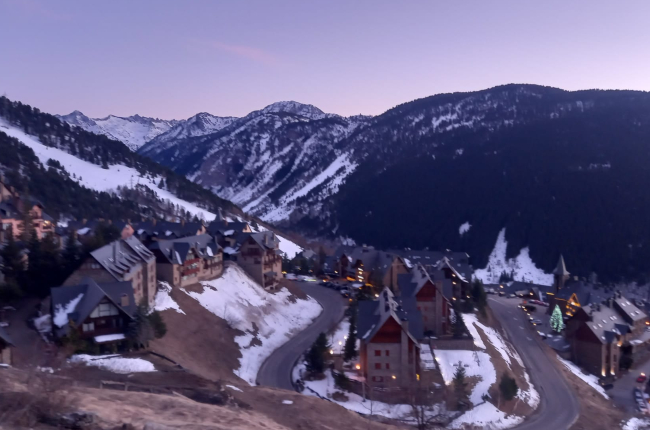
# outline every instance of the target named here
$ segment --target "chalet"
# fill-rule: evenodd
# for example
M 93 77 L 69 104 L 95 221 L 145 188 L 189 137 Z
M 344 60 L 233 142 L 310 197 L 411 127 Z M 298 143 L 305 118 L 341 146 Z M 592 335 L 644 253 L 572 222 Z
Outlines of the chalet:
M 78 285 L 74 285 L 51 288 L 51 308 L 53 333 L 58 339 L 69 335 L 71 330 L 77 329 L 80 338 L 91 341 L 97 344 L 109 344 L 120 343 L 125 340 L 129 324 L 133 319 L 137 309 L 137 305 L 130 282 L 97 283 L 92 278 L 85 278 Z
M 171 240 L 159 240 L 152 243 L 149 247 L 156 259 L 156 272 L 159 280 L 164 281 L 175 287 L 181 287 L 201 281 L 215 279 L 223 273 L 223 253 L 221 247 L 215 243 L 212 237 L 207 234 L 198 235 Z
M 470 283 L 473 273 L 473 269 L 469 262 L 469 255 L 464 252 L 442 251 L 416 250 L 407 249 L 403 250 L 394 250 L 390 252 L 400 255 L 410 267 L 417 265 L 421 265 L 426 271 L 434 282 L 442 287 L 448 299 L 465 297 L 469 293 L 470 287 Z
M 270 231 L 264 231 L 257 233 L 242 233 L 239 237 L 240 241 L 236 250 L 232 250 L 233 254 L 230 254 L 230 259 L 237 262 L 255 281 L 265 288 L 274 289 L 278 284 L 279 280 L 282 276 L 282 252 L 279 248 L 279 241 L 276 235 Z
M 12 349 L 14 345 L 11 339 L 6 331 L 3 327 L 0 327 L 0 364 L 12 365 Z
M 424 333 L 437 336 L 447 334 L 451 331 L 450 317 L 450 313 L 452 306 L 449 298 L 445 296 L 441 285 L 434 283 L 424 268 L 420 265 L 416 265 L 412 270 L 412 274 L 402 274 L 398 275 L 398 283 L 399 297 L 406 298 L 414 298 L 416 303 L 417 310 L 421 313 Z
M 565 333 L 566 340 L 570 346 L 571 358 L 576 363 L 595 375 L 604 377 L 618 374 L 621 356 L 627 352 L 633 357 L 647 354 L 650 341 L 650 332 L 646 331 L 647 315 L 618 292 L 602 303 L 594 303 L 576 308 L 575 313 L 567 322 Z
M 372 301 L 361 301 L 358 305 L 358 332 L 360 336 L 360 371 L 369 386 L 382 388 L 407 387 L 419 379 L 420 369 L 420 346 L 419 341 L 424 337 L 422 323 L 422 315 L 417 309 L 415 300 L 411 297 L 396 298 L 386 286 L 379 296 L 378 300 Z
M 148 249 L 133 235 L 125 239 L 119 239 L 94 251 L 86 258 L 78 269 L 70 275 L 62 285 L 66 286 L 79 285 L 85 277 L 89 277 L 98 282 L 104 283 L 128 281 L 132 283 L 135 299 L 139 305 L 143 299 L 149 306 L 153 306 L 156 290 L 156 260 L 153 253 Z
M 338 249 L 336 254 L 338 267 L 337 271 L 340 277 L 381 288 L 387 286 L 394 290 L 397 288 L 397 278 L 399 274 L 405 274 L 409 273 L 408 267 L 403 259 L 396 254 L 388 252 L 376 250 L 371 246 L 364 246 L 362 247 L 343 247 Z
M 37 234 L 38 238 L 43 238 L 46 234 L 54 232 L 54 220 L 44 212 L 44 206 L 39 202 L 35 200 L 22 198 L 18 192 L 11 186 L 6 183 L 4 177 L 0 175 L 0 243 L 5 240 L 6 231 L 11 229 L 14 237 L 17 237 L 23 233 L 23 222 L 25 211 L 29 211 L 32 221 L 33 227 Z

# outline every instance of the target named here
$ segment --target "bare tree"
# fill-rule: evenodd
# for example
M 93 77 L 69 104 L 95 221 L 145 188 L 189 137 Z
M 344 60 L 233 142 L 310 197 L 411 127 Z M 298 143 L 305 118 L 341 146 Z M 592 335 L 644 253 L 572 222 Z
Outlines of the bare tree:
M 419 430 L 427 430 L 437 428 L 441 428 L 442 421 L 447 417 L 444 404 L 433 404 L 430 390 L 418 383 L 410 388 L 408 394 L 408 402 L 409 410 L 403 418 L 406 421 L 413 424 Z

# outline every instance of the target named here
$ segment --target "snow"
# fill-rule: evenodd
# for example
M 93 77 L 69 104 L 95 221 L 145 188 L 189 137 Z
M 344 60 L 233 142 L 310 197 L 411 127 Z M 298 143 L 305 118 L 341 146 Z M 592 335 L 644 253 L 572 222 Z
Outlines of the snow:
M 50 333 L 52 329 L 52 316 L 49 314 L 45 314 L 41 316 L 34 319 L 34 325 L 36 329 L 39 333 Z
M 281 236 L 274 232 L 279 242 L 279 248 L 289 259 L 293 259 L 297 254 L 301 253 L 304 249 L 288 239 Z M 268 229 L 261 225 L 257 223 L 257 228 L 251 226 L 251 231 L 258 232 L 267 231 Z
M 206 220 L 214 219 L 216 215 L 192 203 L 180 199 L 168 191 L 157 187 L 161 177 L 142 177 L 136 169 L 119 164 L 115 165 L 110 165 L 108 169 L 104 169 L 100 166 L 80 159 L 60 149 L 44 145 L 35 137 L 27 134 L 0 118 L 0 125 L 7 126 L 1 130 L 8 135 L 17 139 L 33 150 L 44 166 L 50 158 L 59 161 L 68 172 L 75 173 L 76 177 L 71 179 L 88 188 L 98 191 L 113 191 L 119 186 L 131 187 L 131 183 L 145 185 L 156 193 L 159 198 L 167 200 L 182 207 L 191 214 Z
M 94 337 L 95 342 L 97 343 L 101 343 L 108 342 L 116 340 L 121 340 L 125 339 L 125 335 L 122 333 L 118 334 L 114 334 L 104 335 Z
M 231 389 L 239 392 L 243 392 L 244 391 L 239 388 L 235 386 L 231 385 L 224 385 L 227 387 Z
M 228 246 L 224 248 L 223 251 L 226 254 L 235 254 L 237 251 L 233 248 Z
M 462 362 L 467 377 L 478 376 L 480 380 L 473 389 L 469 397 L 471 402 L 475 405 L 482 402 L 482 396 L 488 393 L 489 388 L 496 382 L 497 378 L 495 369 L 490 360 L 490 356 L 486 352 L 463 350 L 442 350 L 436 349 L 434 352 L 437 362 L 446 385 L 451 385 L 459 361 Z
M 83 298 L 84 294 L 80 294 L 65 305 L 57 304 L 54 310 L 54 322 L 57 327 L 61 328 L 68 324 L 69 320 L 67 315 L 73 312 L 80 301 Z
M 224 236 L 232 236 L 230 235 L 234 234 L 234 230 L 230 229 L 232 230 L 228 230 L 223 233 Z
M 294 402 L 290 400 L 284 400 L 283 399 L 282 404 L 287 405 L 292 405 Z
M 557 355 L 557 359 L 570 371 L 575 375 L 593 388 L 604 397 L 607 399 L 609 398 L 605 391 L 603 387 L 598 384 L 598 379 L 595 375 L 587 374 L 583 373 L 575 364 L 569 361 L 565 360 L 558 356 Z
M 90 230 L 90 228 L 89 227 L 85 227 L 80 229 L 75 232 L 79 235 L 86 235 Z
M 458 418 L 451 422 L 448 427 L 453 429 L 466 428 L 462 426 L 469 425 L 478 426 L 478 428 L 495 429 L 506 429 L 514 426 L 524 421 L 524 418 L 516 415 L 509 415 L 499 409 L 491 403 L 486 402 L 466 412 Z
M 293 302 L 290 300 L 291 294 L 285 287 L 274 294 L 270 294 L 249 277 L 242 269 L 235 265 L 227 266 L 221 277 L 214 280 L 202 282 L 203 292 L 192 292 L 182 289 L 187 294 L 196 300 L 206 309 L 226 321 L 233 327 L 245 333 L 235 338 L 241 350 L 240 367 L 233 372 L 249 384 L 254 385 L 258 371 L 265 359 L 276 349 L 282 345 L 294 334 L 304 329 L 321 313 L 322 308 L 311 296 L 304 300 L 298 299 Z M 258 340 L 255 345 L 251 345 L 253 338 Z
M 179 313 L 186 314 L 179 306 L 171 297 L 170 294 L 172 287 L 166 282 L 159 282 L 158 290 L 155 296 L 154 311 L 163 311 L 168 309 L 172 309 Z
M 436 367 L 431 348 L 428 344 L 422 343 L 420 351 L 420 359 L 422 363 L 424 370 L 435 370 Z
M 462 236 L 470 230 L 471 226 L 472 225 L 468 222 L 466 222 L 459 226 L 459 234 Z
M 524 363 L 515 349 L 504 341 L 501 335 L 493 328 L 485 325 L 479 322 L 475 314 L 462 314 L 466 326 L 473 337 L 475 345 L 482 349 L 487 349 L 478 332 L 479 327 L 487 338 L 489 343 L 497 350 L 508 367 L 512 370 L 512 360 L 516 361 L 521 367 L 525 369 Z M 516 396 L 533 408 L 538 407 L 540 400 L 540 395 L 531 383 L 528 373 L 524 371 L 523 375 L 526 381 L 528 389 L 524 390 L 521 387 Z
M 633 418 L 629 419 L 622 427 L 622 430 L 641 430 L 646 429 L 650 427 L 650 420 L 633 417 Z
M 506 259 L 507 242 L 505 239 L 505 228 L 500 231 L 494 248 L 489 257 L 487 266 L 483 269 L 479 269 L 474 272 L 474 276 L 485 283 L 498 283 L 499 277 L 503 272 L 510 273 L 514 273 L 514 280 L 525 282 L 531 282 L 542 285 L 552 285 L 553 281 L 553 275 L 545 273 L 535 265 L 530 256 L 528 247 L 522 248 L 518 256 L 512 259 Z
M 152 363 L 141 358 L 124 358 L 116 355 L 93 356 L 85 354 L 78 355 L 73 355 L 68 361 L 72 363 L 82 363 L 88 366 L 95 366 L 114 373 L 124 374 L 142 372 L 156 372 L 155 368 Z

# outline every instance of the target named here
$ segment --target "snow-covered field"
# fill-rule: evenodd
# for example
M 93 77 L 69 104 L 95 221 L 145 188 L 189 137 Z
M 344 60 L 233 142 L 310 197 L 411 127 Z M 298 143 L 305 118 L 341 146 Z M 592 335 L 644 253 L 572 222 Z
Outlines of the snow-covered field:
M 504 272 L 509 274 L 514 272 L 514 279 L 518 281 L 530 282 L 542 285 L 552 285 L 553 281 L 553 275 L 545 273 L 535 265 L 530 256 L 528 247 L 521 249 L 519 255 L 511 259 L 506 259 L 507 242 L 505 238 L 505 228 L 500 231 L 494 248 L 489 257 L 487 266 L 483 269 L 479 269 L 474 272 L 474 276 L 485 283 L 498 283 L 500 275 Z
M 587 374 L 583 373 L 580 368 L 573 363 L 569 361 L 565 360 L 558 356 L 557 355 L 557 359 L 569 370 L 579 378 L 589 385 L 600 394 L 607 399 L 609 398 L 605 391 L 603 387 L 598 384 L 598 379 L 595 375 Z
M 644 430 L 650 428 L 650 419 L 643 419 L 634 417 L 630 419 L 622 425 L 622 430 Z
M 199 207 L 195 204 L 180 199 L 168 191 L 160 188 L 156 185 L 160 182 L 160 177 L 143 177 L 134 169 L 120 164 L 110 165 L 108 169 L 104 169 L 100 166 L 80 159 L 60 149 L 43 145 L 36 137 L 29 135 L 0 118 L 0 130 L 10 136 L 14 137 L 33 150 L 44 166 L 49 158 L 59 161 L 68 172 L 77 176 L 73 179 L 88 188 L 99 191 L 109 191 L 114 190 L 119 186 L 129 186 L 133 183 L 146 185 L 160 197 L 182 207 L 187 211 L 205 220 L 211 220 L 215 219 L 215 214 Z
M 308 326 L 322 311 L 321 306 L 309 296 L 307 300 L 298 299 L 292 302 L 289 298 L 291 295 L 288 290 L 283 289 L 274 294 L 269 293 L 257 284 L 237 265 L 228 266 L 220 278 L 211 281 L 201 282 L 204 288 L 202 293 L 181 290 L 198 301 L 204 308 L 228 322 L 231 326 L 246 333 L 235 338 L 241 349 L 240 368 L 234 371 L 236 375 L 253 385 L 260 367 L 266 358 L 276 349 L 285 343 L 292 335 Z M 261 345 L 250 345 L 253 339 L 259 340 Z
M 69 360 L 70 363 L 82 363 L 88 366 L 94 366 L 115 373 L 124 374 L 142 372 L 155 372 L 156 370 L 152 363 L 141 358 L 125 358 L 118 355 L 112 355 L 94 356 L 83 354 L 73 355 Z
M 281 251 L 285 253 L 288 258 L 291 259 L 295 257 L 299 253 L 303 251 L 303 248 L 288 239 L 276 234 L 279 240 L 279 247 Z M 257 228 L 251 225 L 251 230 L 254 232 L 260 232 L 269 230 L 264 227 L 264 226 L 257 224 Z

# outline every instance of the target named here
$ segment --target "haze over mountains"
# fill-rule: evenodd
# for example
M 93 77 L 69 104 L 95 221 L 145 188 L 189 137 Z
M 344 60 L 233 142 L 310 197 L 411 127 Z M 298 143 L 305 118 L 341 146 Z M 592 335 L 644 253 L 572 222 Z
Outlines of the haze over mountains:
M 476 92 L 437 95 L 405 103 L 375 117 L 345 117 L 325 113 L 313 106 L 292 102 L 279 102 L 240 118 L 211 118 L 205 121 L 180 121 L 157 133 L 163 126 L 150 119 L 135 117 L 153 125 L 136 136 L 152 136 L 138 151 L 241 206 L 245 210 L 271 222 L 283 224 L 312 235 L 345 236 L 381 247 L 426 247 L 469 251 L 475 266 L 483 268 L 501 230 L 505 228 L 509 258 L 528 245 L 533 261 L 549 272 L 562 251 L 570 272 L 583 276 L 594 271 L 606 279 L 621 275 L 632 278 L 650 273 L 650 198 L 644 190 L 650 179 L 650 94 L 636 91 L 569 91 L 533 85 L 507 85 Z M 466 222 L 473 227 L 460 236 L 459 227 Z M 120 127 L 106 131 L 113 136 L 124 133 Z M 77 121 L 80 127 L 93 127 L 91 122 Z

